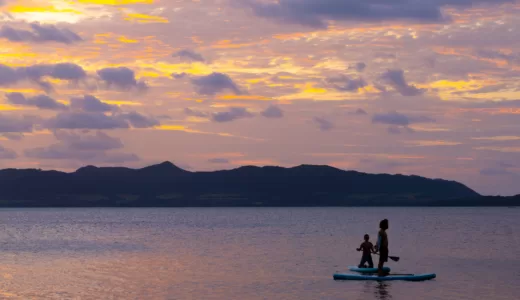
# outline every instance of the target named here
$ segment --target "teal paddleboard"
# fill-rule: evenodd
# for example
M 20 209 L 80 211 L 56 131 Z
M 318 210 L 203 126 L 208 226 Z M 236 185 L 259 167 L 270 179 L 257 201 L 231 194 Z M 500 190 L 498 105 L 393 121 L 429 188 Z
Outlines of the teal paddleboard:
M 432 273 L 426 274 L 421 274 L 399 275 L 394 275 L 388 274 L 390 275 L 380 277 L 376 275 L 349 274 L 337 273 L 332 276 L 336 280 L 363 280 L 386 281 L 393 281 L 397 280 L 410 281 L 420 281 L 429 280 L 435 278 L 436 274 Z
M 350 271 L 362 273 L 376 273 L 378 272 L 378 268 L 360 268 L 356 266 L 349 266 L 348 268 Z M 391 269 L 388 267 L 383 267 L 383 271 L 386 272 L 390 272 Z

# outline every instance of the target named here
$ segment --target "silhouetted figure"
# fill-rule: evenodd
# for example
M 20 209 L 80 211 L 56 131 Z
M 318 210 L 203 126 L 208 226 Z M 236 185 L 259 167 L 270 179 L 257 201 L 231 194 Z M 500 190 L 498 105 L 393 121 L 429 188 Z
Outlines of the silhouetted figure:
M 389 220 L 385 219 L 380 222 L 380 230 L 378 233 L 378 238 L 376 246 L 376 251 L 378 251 L 380 256 L 379 258 L 378 269 L 378 276 L 384 276 L 388 275 L 388 273 L 383 271 L 383 269 L 384 263 L 388 261 L 389 250 L 388 249 L 388 239 L 386 231 L 389 227 L 388 221 Z
M 373 268 L 373 262 L 371 254 L 371 252 L 375 252 L 373 244 L 369 241 L 369 235 L 365 233 L 364 238 L 364 242 L 360 245 L 361 246 L 355 250 L 359 251 L 363 251 L 363 255 L 360 264 L 357 266 L 360 268 L 366 268 L 365 262 L 366 263 L 368 263 L 368 268 Z

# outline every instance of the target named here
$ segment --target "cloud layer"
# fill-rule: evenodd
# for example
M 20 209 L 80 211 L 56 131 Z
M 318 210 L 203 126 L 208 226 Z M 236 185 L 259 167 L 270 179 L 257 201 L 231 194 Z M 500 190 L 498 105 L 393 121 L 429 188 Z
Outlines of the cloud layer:
M 24 42 L 43 43 L 54 42 L 66 44 L 70 44 L 83 41 L 83 40 L 79 35 L 68 29 L 64 28 L 59 28 L 54 25 L 50 24 L 49 25 L 36 23 L 33 23 L 29 25 L 31 30 L 14 28 L 8 25 L 3 25 L 0 29 L 0 38 L 4 38 L 14 42 Z
M 323 164 L 366 172 L 412 174 L 460 181 L 483 193 L 520 193 L 517 183 L 520 167 L 512 163 L 520 159 L 520 136 L 517 126 L 520 114 L 520 44 L 517 37 L 520 15 L 517 1 L 467 0 L 367 1 L 339 0 L 241 0 L 201 3 L 182 1 L 140 1 L 129 4 L 108 5 L 102 1 L 68 1 L 66 7 L 53 0 L 41 6 L 41 1 L 2 1 L 3 22 L 0 27 L 0 154 L 2 167 L 72 169 L 86 164 L 140 166 L 166 160 L 198 170 L 212 170 L 243 165 L 274 165 Z

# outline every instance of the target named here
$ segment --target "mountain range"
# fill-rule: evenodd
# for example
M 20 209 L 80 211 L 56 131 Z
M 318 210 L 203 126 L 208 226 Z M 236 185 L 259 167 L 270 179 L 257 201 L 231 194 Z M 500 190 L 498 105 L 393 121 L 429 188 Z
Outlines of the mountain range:
M 520 195 L 512 197 L 498 197 L 482 196 L 461 183 L 440 179 L 430 179 L 413 175 L 370 174 L 354 171 L 347 171 L 328 166 L 312 165 L 302 165 L 290 168 L 269 166 L 263 167 L 245 166 L 234 169 L 209 172 L 191 172 L 180 168 L 169 162 L 165 162 L 139 169 L 120 167 L 103 167 L 87 166 L 70 173 L 35 169 L 8 169 L 0 170 L 0 207 L 204 207 L 227 206 L 517 206 L 520 202 Z

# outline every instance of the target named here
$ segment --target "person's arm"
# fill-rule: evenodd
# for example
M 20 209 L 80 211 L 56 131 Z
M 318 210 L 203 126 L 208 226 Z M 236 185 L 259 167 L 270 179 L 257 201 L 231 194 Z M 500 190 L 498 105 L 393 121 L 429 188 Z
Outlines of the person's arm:
M 361 244 L 359 248 L 355 249 L 358 251 L 361 251 L 363 244 Z
M 382 237 L 380 233 L 378 233 L 378 238 L 375 250 L 377 251 L 375 252 L 378 252 L 381 246 L 382 241 Z

